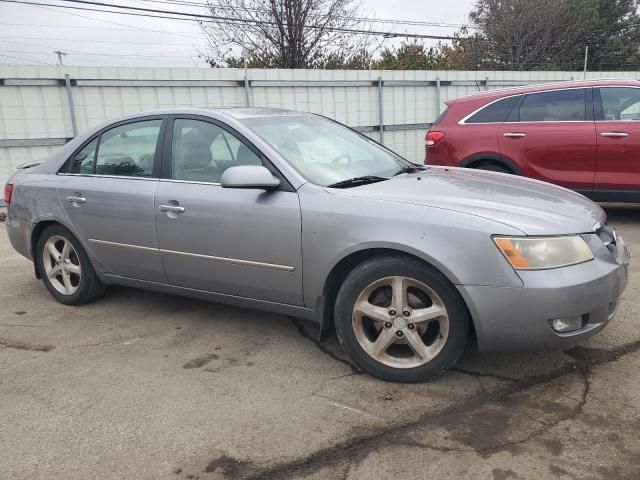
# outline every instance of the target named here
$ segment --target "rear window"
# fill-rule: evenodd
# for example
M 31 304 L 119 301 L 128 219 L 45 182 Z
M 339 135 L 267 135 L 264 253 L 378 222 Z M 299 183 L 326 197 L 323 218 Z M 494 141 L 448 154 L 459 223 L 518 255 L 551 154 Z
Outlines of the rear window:
M 519 101 L 521 97 L 519 96 L 511 96 L 491 103 L 467 119 L 464 123 L 468 124 L 487 123 L 501 123 L 505 121 L 507 117 L 514 107 Z

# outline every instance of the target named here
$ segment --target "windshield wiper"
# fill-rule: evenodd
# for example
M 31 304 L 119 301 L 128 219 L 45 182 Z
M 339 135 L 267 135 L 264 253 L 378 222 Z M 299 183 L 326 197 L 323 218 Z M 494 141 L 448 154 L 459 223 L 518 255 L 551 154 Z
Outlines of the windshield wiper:
M 406 173 L 414 173 L 426 170 L 428 168 L 420 165 L 407 165 L 399 170 L 393 175 L 395 176 Z
M 388 180 L 388 178 L 370 175 L 366 175 L 343 180 L 326 186 L 332 188 L 347 188 L 355 186 L 364 185 L 378 182 Z

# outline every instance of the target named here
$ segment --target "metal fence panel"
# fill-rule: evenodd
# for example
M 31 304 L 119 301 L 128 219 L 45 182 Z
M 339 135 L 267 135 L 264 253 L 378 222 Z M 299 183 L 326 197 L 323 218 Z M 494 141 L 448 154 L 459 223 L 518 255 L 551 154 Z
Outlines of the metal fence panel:
M 526 84 L 587 78 L 640 78 L 639 72 L 558 72 L 446 71 L 376 71 L 252 69 L 137 68 L 1 65 L 0 70 L 0 184 L 4 182 L 19 163 L 45 158 L 66 141 L 74 136 L 73 123 L 80 133 L 101 122 L 130 113 L 174 107 L 227 107 L 247 105 L 293 109 L 323 114 L 358 129 L 376 140 L 383 138 L 386 145 L 412 160 L 420 162 L 424 155 L 424 134 L 429 125 L 444 108 L 447 100 L 486 90 Z M 69 75 L 69 88 L 65 84 L 65 75 Z M 383 136 L 380 131 L 381 123 L 384 127 Z M 69 92 L 73 103 L 71 110 Z

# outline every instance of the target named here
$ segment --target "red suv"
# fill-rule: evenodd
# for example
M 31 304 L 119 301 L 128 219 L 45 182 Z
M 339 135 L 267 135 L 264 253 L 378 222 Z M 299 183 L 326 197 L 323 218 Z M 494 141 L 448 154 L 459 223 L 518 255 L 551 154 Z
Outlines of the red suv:
M 432 125 L 426 136 L 426 151 L 425 164 L 475 168 L 521 175 L 561 185 L 580 192 L 597 201 L 640 201 L 640 82 L 629 80 L 614 81 L 590 81 L 568 82 L 488 91 L 447 102 L 448 107 Z

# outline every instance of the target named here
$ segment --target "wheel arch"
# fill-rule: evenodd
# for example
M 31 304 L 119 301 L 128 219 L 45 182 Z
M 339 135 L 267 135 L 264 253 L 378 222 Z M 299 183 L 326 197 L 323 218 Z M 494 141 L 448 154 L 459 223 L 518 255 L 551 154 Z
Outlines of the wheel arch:
M 479 154 L 465 159 L 458 165 L 461 167 L 470 168 L 474 168 L 479 165 L 485 163 L 489 163 L 500 166 L 517 175 L 522 175 L 522 171 L 515 162 L 498 154 L 492 154 L 488 153 L 486 154 Z
M 346 253 L 334 265 L 326 276 L 323 285 L 322 294 L 318 299 L 317 309 L 319 313 L 318 317 L 320 324 L 320 338 L 325 338 L 332 334 L 335 328 L 333 306 L 339 290 L 349 273 L 362 262 L 371 258 L 389 256 L 398 256 L 416 260 L 432 268 L 441 274 L 453 285 L 459 283 L 454 275 L 440 264 L 432 259 L 406 248 L 400 248 L 396 246 L 368 246 Z M 475 330 L 474 319 L 464 298 L 459 296 L 468 312 L 471 320 L 470 328 L 475 339 Z
M 38 264 L 36 256 L 37 244 L 40 236 L 44 230 L 53 225 L 59 225 L 68 230 L 80 244 L 87 254 L 92 265 L 99 277 L 101 271 L 106 271 L 105 267 L 100 262 L 89 247 L 78 233 L 69 225 L 60 219 L 58 218 L 45 217 L 36 221 L 31 232 L 30 244 L 31 254 L 34 265 L 34 271 L 36 278 L 41 279 L 41 273 L 38 268 Z
M 45 229 L 52 225 L 60 225 L 66 228 L 68 228 L 60 222 L 56 220 L 43 220 L 37 223 L 36 223 L 31 233 L 30 246 L 31 255 L 33 260 L 34 268 L 34 273 L 37 279 L 41 279 L 42 277 L 40 270 L 39 272 L 37 257 L 37 246 L 40 236 Z

